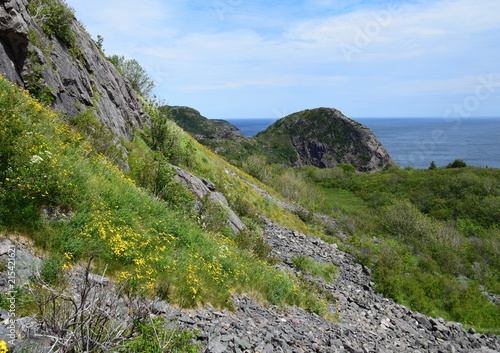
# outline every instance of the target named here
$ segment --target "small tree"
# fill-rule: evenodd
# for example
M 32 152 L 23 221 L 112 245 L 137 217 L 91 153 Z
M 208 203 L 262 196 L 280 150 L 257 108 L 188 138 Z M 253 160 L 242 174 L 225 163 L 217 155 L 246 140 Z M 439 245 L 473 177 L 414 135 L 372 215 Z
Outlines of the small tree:
M 433 161 L 431 161 L 430 165 L 429 170 L 433 170 L 437 169 L 437 166 L 435 162 Z
M 455 159 L 453 162 L 448 164 L 446 168 L 462 168 L 467 167 L 466 161 L 465 163 L 462 159 Z
M 140 65 L 138 61 L 134 59 L 126 60 L 124 56 L 113 55 L 107 59 L 113 63 L 124 77 L 129 80 L 135 90 L 147 100 L 150 96 L 152 91 L 155 86 L 154 82 L 148 75 L 145 69 Z
M 268 160 L 266 156 L 262 155 L 255 154 L 250 156 L 249 156 L 243 164 L 245 171 L 258 179 L 264 182 L 269 181 L 271 176 L 272 172 L 268 164 Z

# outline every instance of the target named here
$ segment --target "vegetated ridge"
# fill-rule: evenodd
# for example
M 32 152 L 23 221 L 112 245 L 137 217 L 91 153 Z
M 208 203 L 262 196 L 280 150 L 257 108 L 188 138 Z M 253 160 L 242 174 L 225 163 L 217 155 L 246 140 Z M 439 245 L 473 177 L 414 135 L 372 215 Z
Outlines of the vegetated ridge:
M 201 115 L 200 112 L 192 108 L 183 106 L 172 106 L 168 107 L 171 113 L 172 119 L 176 122 L 178 126 L 198 140 L 210 139 L 229 138 L 243 137 L 236 126 L 224 120 L 209 119 Z

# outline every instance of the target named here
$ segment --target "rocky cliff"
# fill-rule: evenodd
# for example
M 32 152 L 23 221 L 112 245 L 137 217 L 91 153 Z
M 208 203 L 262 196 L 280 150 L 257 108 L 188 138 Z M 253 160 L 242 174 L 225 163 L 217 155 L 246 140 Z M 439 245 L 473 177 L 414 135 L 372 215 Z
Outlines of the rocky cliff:
M 396 165 L 382 145 L 368 128 L 344 116 L 340 111 L 330 108 L 318 108 L 316 109 L 306 110 L 292 114 L 281 119 L 256 136 L 256 140 L 261 142 L 283 159 L 297 165 L 312 165 L 323 168 L 328 168 L 343 163 L 353 164 L 358 171 L 375 171 L 383 169 L 386 165 Z
M 70 40 L 54 34 L 47 34 L 47 28 L 43 29 L 43 8 L 48 2 L 29 2 L 25 0 L 1 0 L 0 5 L 0 73 L 8 79 L 38 95 L 43 100 L 51 104 L 54 110 L 64 112 L 70 117 L 77 115 L 88 108 L 92 108 L 99 120 L 107 125 L 116 136 L 130 138 L 135 127 L 141 127 L 145 120 L 140 101 L 128 81 L 123 78 L 115 67 L 104 56 L 80 23 L 73 17 L 68 20 L 69 27 L 67 29 Z M 37 3 L 38 8 L 32 8 Z M 51 2 L 65 5 L 56 1 Z

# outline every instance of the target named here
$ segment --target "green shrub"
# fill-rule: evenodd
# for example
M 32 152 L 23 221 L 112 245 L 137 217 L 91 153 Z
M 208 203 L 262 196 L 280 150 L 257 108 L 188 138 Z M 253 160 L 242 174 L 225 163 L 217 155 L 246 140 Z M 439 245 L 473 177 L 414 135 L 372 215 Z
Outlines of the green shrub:
M 136 92 L 146 99 L 150 99 L 151 92 L 155 86 L 154 82 L 148 75 L 146 71 L 136 60 L 132 59 L 128 60 L 123 56 L 114 55 L 107 58 L 130 83 Z M 102 48 L 102 39 L 99 43 L 99 35 L 97 44 L 100 49 Z
M 385 231 L 398 238 L 406 240 L 416 239 L 417 240 L 428 235 L 431 227 L 430 220 L 425 217 L 413 204 L 406 200 L 396 200 L 393 204 L 386 207 L 381 210 L 381 215 L 380 219 Z
M 356 171 L 356 167 L 350 164 L 339 164 L 336 166 L 344 171 L 344 172 L 349 173 L 355 173 Z
M 332 282 L 335 278 L 338 271 L 337 267 L 331 263 L 321 263 L 304 256 L 301 256 L 292 258 L 292 262 L 296 268 L 303 272 L 306 272 L 316 277 L 319 277 L 323 279 L 328 282 Z
M 150 117 L 151 121 L 151 126 L 144 129 L 141 133 L 142 138 L 153 151 L 160 153 L 172 164 L 180 166 L 185 166 L 191 169 L 194 165 L 194 159 L 196 152 L 191 137 L 182 131 L 171 119 L 171 113 L 168 106 L 161 106 L 158 102 L 152 101 L 144 105 L 146 111 Z
M 462 159 L 455 159 L 455 160 L 447 165 L 446 168 L 463 168 L 467 167 L 466 161 L 465 163 Z
M 242 249 L 251 252 L 261 259 L 267 259 L 267 258 L 271 251 L 270 247 L 266 243 L 264 239 L 260 233 L 256 230 L 247 229 L 240 232 L 233 236 L 233 238 L 240 249 Z
M 94 152 L 103 154 L 105 156 L 113 163 L 120 166 L 124 166 L 124 151 L 120 146 L 111 130 L 103 123 L 98 120 L 93 109 L 94 108 L 86 107 L 85 111 L 69 119 L 70 123 L 76 127 L 79 133 L 86 137 L 93 148 Z
M 227 212 L 218 201 L 211 198 L 207 194 L 202 198 L 199 210 L 198 222 L 203 229 L 208 230 L 215 232 L 221 232 L 225 231 L 228 227 L 228 222 L 229 216 Z
M 243 167 L 246 172 L 263 182 L 269 181 L 271 174 L 270 166 L 268 165 L 268 161 L 266 156 L 262 155 L 250 155 L 243 164 Z
M 43 78 L 42 73 L 46 66 L 41 64 L 38 57 L 34 51 L 30 51 L 28 54 L 28 71 L 23 77 L 25 84 L 26 88 L 30 93 L 34 97 L 39 100 L 43 104 L 47 106 L 51 104 L 55 98 L 52 92 L 52 88 L 48 86 Z
M 48 258 L 43 261 L 40 268 L 40 276 L 42 280 L 46 283 L 51 284 L 55 284 L 61 277 L 63 273 L 62 267 L 64 262 L 58 258 Z
M 161 318 L 147 319 L 143 322 L 136 323 L 137 333 L 133 338 L 128 340 L 119 350 L 120 353 L 137 353 L 141 352 L 148 353 L 162 353 L 166 352 L 175 353 L 195 353 L 200 352 L 201 346 L 192 342 L 196 337 L 196 333 L 191 331 L 167 328 L 168 323 Z
M 65 45 L 68 47 L 72 46 L 74 42 L 74 34 L 71 28 L 74 20 L 74 10 L 67 5 L 63 0 L 32 0 L 29 2 L 28 9 L 29 13 L 39 22 L 45 34 L 49 35 L 53 35 L 61 41 Z
M 157 197 L 169 203 L 173 207 L 190 213 L 194 210 L 195 197 L 181 184 L 175 180 L 176 171 L 161 153 L 151 151 L 144 141 L 139 137 L 135 136 L 133 142 L 128 147 L 128 164 L 130 168 L 130 177 L 135 181 L 137 185 L 144 188 Z

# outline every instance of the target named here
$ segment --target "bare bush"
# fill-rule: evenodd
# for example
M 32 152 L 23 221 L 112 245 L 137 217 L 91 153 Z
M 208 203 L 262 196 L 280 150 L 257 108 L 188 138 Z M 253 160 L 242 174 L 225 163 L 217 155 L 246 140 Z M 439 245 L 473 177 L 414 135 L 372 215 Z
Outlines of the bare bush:
M 35 275 L 30 291 L 37 306 L 38 313 L 37 317 L 45 334 L 41 335 L 51 338 L 54 342 L 49 352 L 59 353 L 72 352 L 105 352 L 122 344 L 125 339 L 133 335 L 135 323 L 148 316 L 147 304 L 136 297 L 124 296 L 124 288 L 113 289 L 105 277 L 89 273 L 92 259 L 83 267 L 64 274 L 64 278 L 58 281 L 58 285 L 51 285 L 44 281 L 39 273 Z

